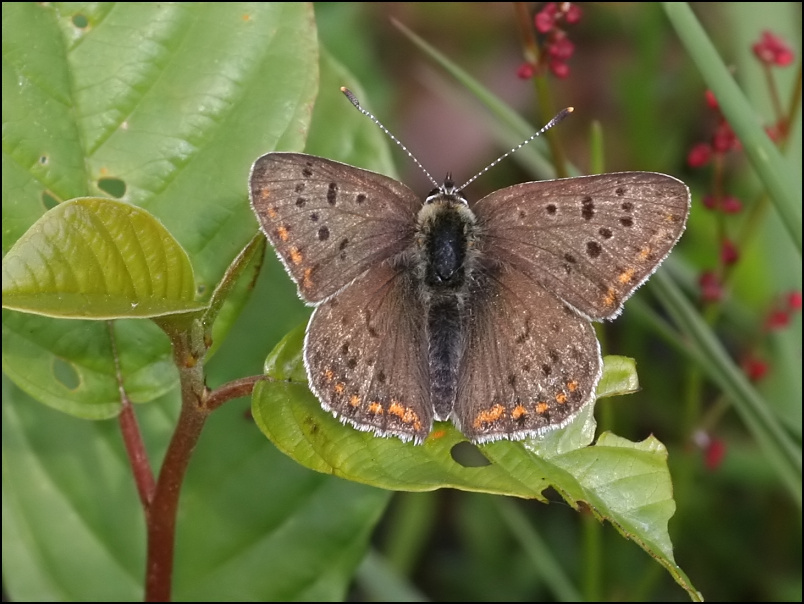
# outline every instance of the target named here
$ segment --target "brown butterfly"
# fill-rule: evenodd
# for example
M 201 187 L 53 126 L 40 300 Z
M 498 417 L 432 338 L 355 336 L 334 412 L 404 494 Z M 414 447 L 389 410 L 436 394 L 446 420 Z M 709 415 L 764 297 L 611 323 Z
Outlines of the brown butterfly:
M 668 175 L 646 172 L 625 172 L 519 184 L 495 192 L 471 204 L 449 178 L 422 200 L 406 186 L 386 176 L 331 160 L 299 153 L 269 153 L 256 160 L 250 175 L 251 203 L 264 233 L 272 243 L 305 302 L 316 306 L 305 335 L 304 359 L 311 388 L 324 408 L 358 429 L 421 443 L 437 420 L 450 420 L 473 442 L 531 437 L 565 425 L 586 405 L 593 402 L 602 367 L 600 348 L 590 321 L 617 317 L 626 299 L 653 273 L 683 233 L 689 209 L 690 193 L 684 183 Z

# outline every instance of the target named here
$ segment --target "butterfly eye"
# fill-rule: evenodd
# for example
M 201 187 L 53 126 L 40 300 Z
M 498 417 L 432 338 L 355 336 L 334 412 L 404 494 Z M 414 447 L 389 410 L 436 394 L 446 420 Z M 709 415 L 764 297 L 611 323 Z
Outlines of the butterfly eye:
M 442 195 L 442 190 L 439 186 L 439 188 L 435 188 L 430 191 L 427 196 L 425 200 L 425 205 L 433 202 Z

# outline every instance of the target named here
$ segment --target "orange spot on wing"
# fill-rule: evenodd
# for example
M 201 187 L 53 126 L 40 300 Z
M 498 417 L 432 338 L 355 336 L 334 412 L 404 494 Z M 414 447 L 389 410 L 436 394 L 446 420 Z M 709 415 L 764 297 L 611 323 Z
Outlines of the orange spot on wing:
M 289 256 L 291 261 L 294 265 L 298 265 L 302 262 L 304 257 L 300 250 L 296 246 L 292 246 L 289 251 Z
M 337 382 L 334 387 L 335 394 L 342 395 L 345 389 L 345 384 L 342 382 Z
M 556 401 L 560 404 L 565 404 L 567 401 L 567 396 L 563 392 L 559 392 L 555 397 Z
M 620 283 L 625 284 L 629 283 L 633 278 L 635 274 L 635 270 L 633 268 L 629 268 L 620 273 L 617 278 Z
M 396 416 L 401 418 L 404 413 L 404 406 L 397 401 L 392 401 L 388 411 L 392 414 Z
M 542 401 L 538 402 L 534 405 L 536 413 L 540 415 L 542 415 L 548 411 L 549 409 L 549 405 L 545 402 Z
M 283 226 L 279 226 L 275 231 L 278 238 L 283 242 L 287 242 L 289 238 L 289 232 L 287 227 Z
M 352 394 L 349 399 L 349 405 L 354 408 L 360 406 L 361 402 L 361 401 L 360 397 L 355 394 Z
M 504 416 L 505 410 L 503 406 L 499 404 L 497 404 L 486 410 L 483 410 L 476 415 L 472 426 L 477 429 L 482 428 L 484 424 L 490 424 L 498 421 Z
M 395 400 L 394 399 L 389 407 L 388 412 L 401 420 L 404 424 L 413 425 L 415 430 L 421 430 L 421 423 L 417 414 L 410 407 L 406 406 Z
M 313 287 L 313 282 L 311 276 L 313 270 L 312 266 L 304 270 L 302 280 L 302 285 L 303 289 L 308 290 Z
M 579 387 L 579 383 L 577 381 L 573 380 L 566 383 L 567 387 L 570 392 L 574 392 Z
M 523 405 L 518 405 L 512 410 L 511 415 L 514 420 L 518 420 L 528 415 L 528 411 Z

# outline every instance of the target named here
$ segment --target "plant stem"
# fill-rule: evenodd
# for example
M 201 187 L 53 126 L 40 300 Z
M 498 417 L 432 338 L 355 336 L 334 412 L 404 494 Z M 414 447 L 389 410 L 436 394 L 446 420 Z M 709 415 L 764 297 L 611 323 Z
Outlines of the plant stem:
M 227 296 L 239 278 L 255 257 L 259 256 L 251 286 L 262 265 L 261 259 L 265 244 L 265 237 L 259 232 L 234 260 L 216 289 L 207 309 L 203 312 L 159 317 L 154 319 L 172 341 L 174 363 L 178 369 L 181 388 L 181 411 L 176 427 L 164 459 L 155 488 L 151 487 L 146 502 L 147 550 L 145 593 L 145 601 L 169 601 L 171 597 L 177 513 L 181 488 L 192 453 L 199 439 L 208 415 L 226 401 L 248 395 L 262 375 L 234 380 L 210 393 L 205 384 L 204 359 L 211 342 L 211 327 Z
M 193 451 L 197 443 L 210 410 L 207 404 L 208 392 L 204 380 L 204 356 L 206 352 L 204 323 L 199 316 L 169 317 L 158 322 L 170 338 L 173 346 L 174 361 L 179 371 L 182 404 L 179 418 L 163 462 L 152 501 L 146 516 L 147 526 L 147 551 L 145 593 L 145 601 L 170 601 L 171 591 L 177 509 L 183 480 Z
M 148 517 L 148 536 L 145 602 L 170 601 L 175 539 L 176 519 L 179 497 L 184 476 L 193 450 L 199 438 L 208 414 L 204 409 L 192 403 L 183 404 L 178 423 L 165 457 Z
M 127 396 L 123 400 L 122 410 L 118 418 L 119 425 L 141 503 L 147 515 L 155 490 L 155 479 L 145 450 L 136 416 L 130 401 Z
M 206 408 L 210 412 L 216 409 L 224 403 L 230 400 L 247 396 L 250 396 L 256 383 L 265 380 L 272 381 L 267 376 L 261 375 L 241 378 L 228 382 L 217 388 L 209 394 L 206 400 Z
M 124 386 L 114 331 L 114 325 L 113 321 L 107 321 L 115 372 L 122 408 L 118 420 L 123 440 L 140 500 L 147 517 L 148 511 L 155 492 L 155 482 L 153 472 L 148 459 L 135 413 Z

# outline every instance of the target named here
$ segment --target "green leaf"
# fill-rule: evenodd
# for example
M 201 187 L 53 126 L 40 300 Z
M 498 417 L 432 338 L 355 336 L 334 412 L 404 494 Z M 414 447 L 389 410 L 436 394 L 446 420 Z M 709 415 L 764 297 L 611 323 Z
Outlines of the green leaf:
M 192 267 L 185 252 L 165 228 L 148 212 L 129 204 L 101 198 L 83 198 L 62 203 L 48 212 L 27 231 L 3 258 L 2 293 L 5 308 L 54 317 L 103 319 L 147 317 L 197 310 L 202 307 L 194 302 L 195 290 Z
M 42 318 L 31 314 L 3 311 L 3 371 L 31 396 L 50 407 L 84 419 L 105 419 L 117 415 L 121 406 L 111 339 L 115 341 L 118 358 L 129 398 L 135 402 L 148 402 L 175 388 L 176 374 L 164 333 L 151 321 L 119 320 L 112 324 L 95 321 L 68 321 Z
M 182 492 L 174 575 L 174 600 L 328 601 L 343 600 L 372 531 L 386 507 L 391 493 L 305 470 L 275 450 L 256 429 L 241 404 L 233 402 L 215 411 L 194 454 Z M 52 413 L 5 380 L 3 394 L 4 524 L 15 529 L 3 532 L 4 574 L 8 591 L 20 600 L 141 600 L 145 553 L 144 526 L 116 422 L 84 422 Z M 37 385 L 46 381 L 37 372 L 51 370 L 51 361 L 66 357 L 80 378 L 65 385 L 53 379 L 53 400 L 73 386 L 80 405 L 92 394 L 83 388 L 89 374 L 100 381 L 114 374 L 107 325 L 96 321 L 39 320 L 37 316 L 4 311 L 4 354 L 11 348 L 15 371 Z M 166 339 L 151 321 L 120 320 L 112 325 L 129 393 L 154 381 L 152 368 L 168 373 L 168 387 L 174 384 L 175 370 L 167 354 L 164 364 L 149 365 L 154 346 Z M 135 410 L 152 460 L 161 460 L 176 419 L 175 392 L 171 396 Z M 304 113 L 307 95 L 291 86 L 282 92 L 271 88 L 283 78 L 297 78 L 302 84 L 315 77 L 316 65 L 294 72 L 302 55 L 289 57 L 278 71 L 261 83 L 271 92 L 254 101 Z M 221 352 L 236 368 L 235 377 L 242 377 L 248 343 L 261 346 L 258 364 L 264 357 L 265 304 L 232 353 Z M 311 30 L 298 32 L 292 20 L 274 24 L 301 48 L 310 43 Z M 245 197 L 246 177 L 238 185 L 250 238 L 257 229 Z M 265 115 L 254 121 L 254 132 L 239 132 L 244 145 L 263 135 L 262 124 L 275 118 Z M 303 124 L 287 124 L 287 148 L 301 148 L 290 140 L 303 134 Z M 309 19 L 309 8 L 299 5 L 281 9 Z M 108 380 L 111 408 L 116 411 L 118 395 L 116 385 Z M 271 150 L 267 144 L 250 155 L 244 170 L 262 152 Z M 353 123 L 346 119 L 341 140 L 349 140 Z M 268 305 L 275 298 L 276 288 L 269 284 Z M 360 117 L 337 92 L 337 101 Z M 283 93 L 302 95 L 287 101 Z M 34 350 L 19 348 L 26 341 Z M 221 383 L 217 374 L 209 383 Z M 140 327 L 150 331 L 143 338 Z
M 675 562 L 667 526 L 676 509 L 670 477 L 667 467 L 667 449 L 653 435 L 638 444 L 605 431 L 598 439 L 594 447 L 583 448 L 550 458 L 551 462 L 565 470 L 578 481 L 577 495 L 569 491 L 565 496 L 566 500 L 585 501 L 599 519 L 609 520 L 624 537 L 634 541 L 666 568 L 680 586 L 684 588 L 694 601 L 702 601 L 702 597 L 694 588 L 687 577 Z
M 323 409 L 307 387 L 301 352 L 304 330 L 298 327 L 281 342 L 266 360 L 267 380 L 255 387 L 251 411 L 259 427 L 277 447 L 299 463 L 314 470 L 387 489 L 411 491 L 426 491 L 444 487 L 546 500 L 543 490 L 552 486 L 574 508 L 584 501 L 599 519 L 609 520 L 623 535 L 635 541 L 662 564 L 695 600 L 699 597 L 673 559 L 667 524 L 675 510 L 665 447 L 652 436 L 639 444 L 605 433 L 590 447 L 596 429 L 591 405 L 566 427 L 538 438 L 518 442 L 500 441 L 474 447 L 449 423 L 438 423 L 422 445 L 407 444 L 395 438 L 380 438 L 344 425 Z M 614 358 L 616 369 L 611 376 L 604 368 L 605 382 L 612 391 L 626 390 L 634 383 L 626 362 Z
M 3 90 L 2 209 L 4 254 L 55 202 L 82 197 L 109 197 L 150 211 L 186 252 L 193 266 L 199 300 L 205 303 L 229 264 L 256 232 L 256 223 L 247 201 L 247 177 L 254 158 L 275 148 L 302 149 L 318 78 L 317 45 L 311 7 L 301 3 L 144 3 L 20 3 L 3 5 Z M 106 417 L 115 412 L 117 384 L 107 326 L 75 321 L 67 327 L 61 321 L 14 312 L 3 312 L 3 370 L 32 395 L 57 408 L 86 417 Z M 167 337 L 146 320 L 115 327 L 123 383 L 141 401 L 152 400 L 176 384 Z M 237 313 L 221 313 L 215 327 L 215 343 L 222 342 Z M 230 307 L 238 309 L 249 289 L 239 287 Z
M 608 396 L 616 396 L 633 393 L 639 391 L 639 382 L 634 359 L 627 357 L 612 355 L 608 355 L 604 357 L 604 372 L 598 385 L 597 390 L 597 399 Z

